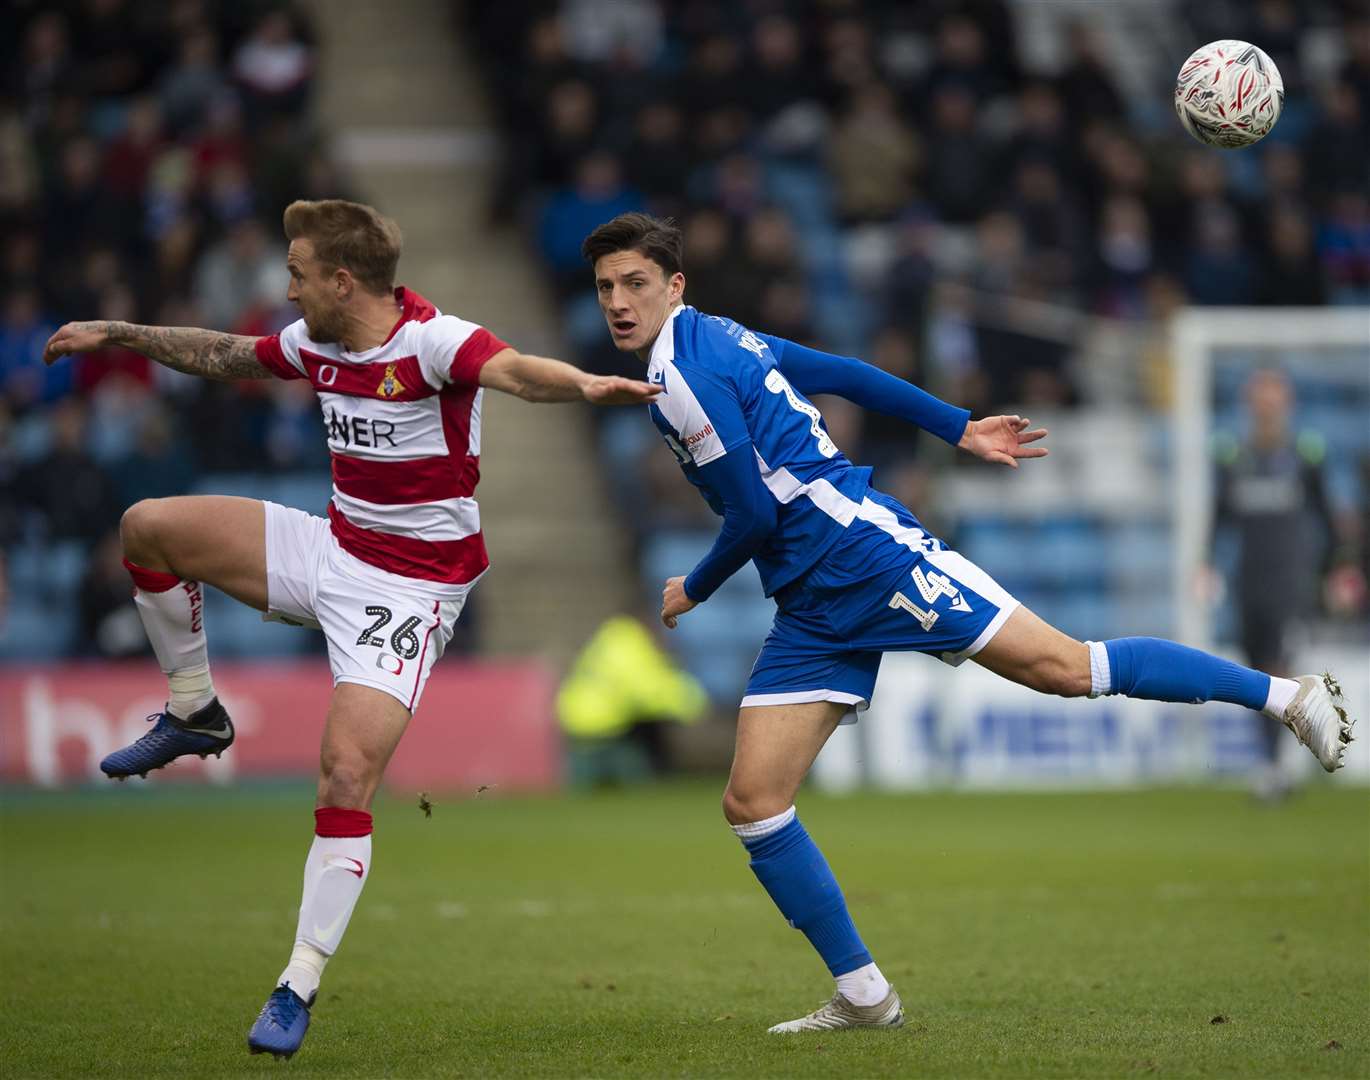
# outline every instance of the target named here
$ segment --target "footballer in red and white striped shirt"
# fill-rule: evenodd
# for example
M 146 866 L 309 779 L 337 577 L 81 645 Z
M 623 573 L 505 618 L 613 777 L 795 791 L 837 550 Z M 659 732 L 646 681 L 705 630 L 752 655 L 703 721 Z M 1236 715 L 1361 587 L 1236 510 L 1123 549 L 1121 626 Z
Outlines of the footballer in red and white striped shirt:
M 156 769 L 185 754 L 222 753 L 233 742 L 233 723 L 215 695 L 207 658 L 199 584 L 207 583 L 281 621 L 320 627 L 326 635 L 334 689 L 323 737 L 313 846 L 306 861 L 304 891 L 293 952 L 248 1037 L 250 1049 L 288 1057 L 300 1047 L 324 966 L 337 948 L 371 865 L 371 800 L 470 590 L 488 565 L 475 493 L 479 472 L 482 395 L 491 388 L 535 402 L 643 403 L 660 391 L 644 381 L 592 376 L 556 360 L 522 354 L 477 324 L 439 312 L 427 299 L 394 283 L 402 240 L 397 225 L 368 206 L 339 200 L 291 203 L 284 214 L 291 299 L 302 318 L 276 335 L 254 338 L 201 329 L 139 326 L 121 322 L 74 322 L 61 327 L 46 344 L 44 362 L 117 343 L 174 369 L 214 379 L 308 379 L 319 397 L 332 461 L 333 491 L 327 519 L 260 500 L 222 496 L 187 496 L 138 502 L 125 513 L 120 530 L 139 612 L 169 686 L 168 705 L 145 736 L 101 762 L 105 773 L 120 780 Z

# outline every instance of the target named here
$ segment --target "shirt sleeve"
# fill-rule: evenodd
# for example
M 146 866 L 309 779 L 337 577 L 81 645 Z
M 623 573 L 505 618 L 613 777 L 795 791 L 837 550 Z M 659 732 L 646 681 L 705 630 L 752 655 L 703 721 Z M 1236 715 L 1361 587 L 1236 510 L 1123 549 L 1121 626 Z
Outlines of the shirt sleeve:
M 474 323 L 449 315 L 440 315 L 423 323 L 418 359 L 425 381 L 438 390 L 448 385 L 477 386 L 480 369 L 490 358 L 510 346 L 488 330 Z
M 720 456 L 700 469 L 701 478 L 719 497 L 723 505 L 723 524 L 712 548 L 686 578 L 684 588 L 687 596 L 696 603 L 705 601 L 734 573 L 751 559 L 776 527 L 778 516 L 775 499 L 764 484 L 753 453 L 732 453 Z
M 664 369 L 663 393 L 653 401 L 662 416 L 673 429 L 680 444 L 696 466 L 703 466 L 744 445 L 750 446 L 750 438 L 742 412 L 736 387 L 726 380 L 711 373 L 673 363 Z
M 959 443 L 970 417 L 970 411 L 951 406 L 916 386 L 858 359 L 829 354 L 769 335 L 757 335 L 769 346 L 782 372 L 794 387 L 804 394 L 836 394 L 864 408 L 900 419 L 930 432 L 952 445 Z
M 260 363 L 279 378 L 287 380 L 306 378 L 307 374 L 299 353 L 300 343 L 308 336 L 302 320 L 298 320 L 276 334 L 257 338 L 254 344 L 256 355 Z

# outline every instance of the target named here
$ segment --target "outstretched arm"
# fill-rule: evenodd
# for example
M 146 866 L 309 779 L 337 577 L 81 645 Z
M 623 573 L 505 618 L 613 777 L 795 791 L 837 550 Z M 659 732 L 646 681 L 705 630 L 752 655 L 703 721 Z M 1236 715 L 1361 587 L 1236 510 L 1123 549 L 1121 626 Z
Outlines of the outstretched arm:
M 1039 440 L 1048 433 L 1045 429 L 1029 430 L 1029 421 L 1016 416 L 998 416 L 972 421 L 969 411 L 949 405 L 918 387 L 861 360 L 824 353 L 778 338 L 766 337 L 783 374 L 803 394 L 835 393 L 867 409 L 905 420 L 985 460 L 1017 467 L 1017 459 L 1044 457 L 1049 452 L 1044 448 L 1025 448 L 1025 444 Z
M 111 344 L 131 349 L 173 370 L 222 381 L 271 378 L 273 373 L 258 360 L 255 349 L 256 338 L 196 328 L 143 326 L 119 321 L 86 321 L 67 323 L 56 331 L 45 345 L 43 363 L 50 365 L 63 356 L 97 350 Z
M 615 376 L 594 376 L 571 365 L 554 359 L 522 354 L 511 347 L 497 353 L 481 366 L 478 378 L 481 386 L 499 390 L 531 402 L 563 402 L 583 400 L 596 404 L 641 404 L 656 398 L 660 388 L 649 383 Z
M 829 354 L 774 337 L 766 337 L 781 371 L 794 387 L 806 395 L 834 393 L 864 408 L 901 419 L 930 432 L 952 445 L 957 445 L 969 421 L 970 411 L 952 406 L 912 384 L 858 359 Z

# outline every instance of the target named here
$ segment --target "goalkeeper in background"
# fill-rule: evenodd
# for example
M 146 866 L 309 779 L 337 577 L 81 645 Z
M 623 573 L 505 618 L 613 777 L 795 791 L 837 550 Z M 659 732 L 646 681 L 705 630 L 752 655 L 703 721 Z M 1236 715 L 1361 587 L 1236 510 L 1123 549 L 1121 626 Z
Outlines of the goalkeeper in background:
M 1313 433 L 1292 434 L 1290 424 L 1295 394 L 1288 378 L 1279 371 L 1263 368 L 1249 378 L 1244 389 L 1249 429 L 1242 440 L 1222 438 L 1217 441 L 1218 468 L 1214 514 L 1215 533 L 1224 528 L 1234 531 L 1239 549 L 1232 588 L 1242 651 L 1251 667 L 1281 675 L 1290 672 L 1298 635 L 1306 620 L 1317 612 L 1324 581 L 1328 583 L 1339 536 L 1325 482 L 1323 440 Z M 1256 782 L 1256 795 L 1273 800 L 1288 794 L 1289 782 L 1279 765 L 1281 723 L 1269 717 L 1261 717 L 1264 767 Z M 1289 552 L 1307 553 L 1307 558 L 1289 559 Z M 1358 576 L 1352 566 L 1338 572 Z

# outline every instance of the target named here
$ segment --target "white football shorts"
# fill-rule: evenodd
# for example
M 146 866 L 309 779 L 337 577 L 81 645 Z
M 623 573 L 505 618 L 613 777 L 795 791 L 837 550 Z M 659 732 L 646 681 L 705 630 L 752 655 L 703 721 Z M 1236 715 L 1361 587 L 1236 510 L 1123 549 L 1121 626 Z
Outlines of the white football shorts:
M 265 505 L 268 602 L 267 620 L 322 629 L 335 685 L 345 682 L 369 686 L 394 696 L 413 714 L 432 667 L 452 637 L 458 617 L 475 582 L 459 585 L 430 583 L 396 575 L 365 563 L 340 548 L 327 519 L 268 501 Z

